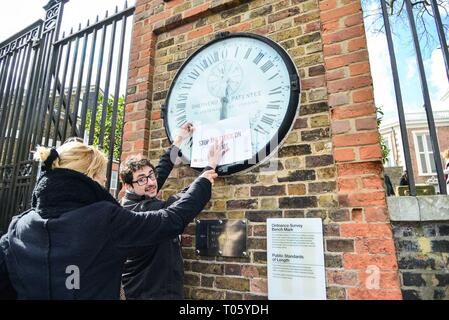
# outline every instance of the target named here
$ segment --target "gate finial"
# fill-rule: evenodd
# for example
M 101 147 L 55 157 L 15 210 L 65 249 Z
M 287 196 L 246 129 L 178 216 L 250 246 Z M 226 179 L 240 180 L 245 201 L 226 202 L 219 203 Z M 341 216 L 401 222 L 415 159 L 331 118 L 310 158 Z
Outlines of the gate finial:
M 70 0 L 51 0 L 44 6 L 42 7 L 47 11 L 55 5 L 62 2 L 64 4 Z

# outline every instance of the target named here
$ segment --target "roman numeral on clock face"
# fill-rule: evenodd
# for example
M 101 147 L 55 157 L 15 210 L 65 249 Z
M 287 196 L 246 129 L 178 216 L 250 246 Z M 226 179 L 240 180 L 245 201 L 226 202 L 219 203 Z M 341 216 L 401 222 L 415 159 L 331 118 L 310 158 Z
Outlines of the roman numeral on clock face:
M 260 52 L 253 61 L 256 65 L 259 63 L 264 56 L 265 55 Z
M 269 134 L 269 132 L 259 125 L 257 125 L 254 129 L 254 131 L 267 135 Z
M 267 107 L 269 109 L 279 110 L 280 109 L 280 105 L 272 104 L 268 104 Z
M 180 127 L 187 122 L 187 117 L 185 113 L 183 114 L 182 114 L 176 117 L 177 125 L 179 127 Z
M 275 65 L 270 61 L 267 61 L 261 68 L 261 70 L 265 73 L 271 68 Z
M 252 48 L 248 48 L 248 49 L 244 57 L 244 59 L 248 59 L 249 55 L 251 54 Z
M 188 76 L 194 80 L 195 80 L 199 77 L 200 73 L 195 69 L 194 68 Z
M 281 94 L 282 92 L 282 87 L 278 86 L 280 87 L 275 88 L 270 90 L 269 95 Z
M 187 101 L 188 95 L 187 93 L 180 93 L 178 96 L 178 101 Z
M 221 52 L 221 56 L 223 60 L 227 58 L 228 54 L 228 52 L 227 48 L 224 48 Z
M 181 111 L 185 111 L 186 105 L 186 103 L 179 103 L 177 104 L 176 105 L 176 109 L 180 111 L 183 110 Z
M 271 117 L 276 115 L 266 114 L 262 116 L 261 121 L 262 122 L 270 126 L 272 126 L 274 122 L 274 119 Z
M 209 65 L 209 62 L 205 59 L 203 59 L 200 63 L 201 66 L 205 69 L 207 69 Z
M 190 83 L 187 82 L 183 83 L 181 88 L 184 89 L 191 89 L 193 85 L 193 83 Z

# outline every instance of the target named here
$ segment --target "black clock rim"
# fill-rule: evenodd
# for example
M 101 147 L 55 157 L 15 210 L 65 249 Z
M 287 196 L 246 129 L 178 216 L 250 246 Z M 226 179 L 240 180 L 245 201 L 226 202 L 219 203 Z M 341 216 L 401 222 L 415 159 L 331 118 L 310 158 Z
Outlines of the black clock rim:
M 256 34 L 244 32 L 237 32 L 233 33 L 223 33 L 199 48 L 188 57 L 186 61 L 181 65 L 171 83 L 162 109 L 162 113 L 166 135 L 171 145 L 173 143 L 168 125 L 168 109 L 169 101 L 172 91 L 177 80 L 183 70 L 196 55 L 210 46 L 218 42 L 231 38 L 251 38 L 259 40 L 269 45 L 280 55 L 288 70 L 290 81 L 290 96 L 289 103 L 286 114 L 278 130 L 277 141 L 276 140 L 276 135 L 262 148 L 254 155 L 252 159 L 247 160 L 243 163 L 225 165 L 217 167 L 217 172 L 219 176 L 224 176 L 247 170 L 260 164 L 264 159 L 268 158 L 273 151 L 279 146 L 290 130 L 300 108 L 300 103 L 299 99 L 301 91 L 300 86 L 300 79 L 296 67 L 288 53 L 278 44 L 267 37 Z M 204 168 L 191 168 L 199 172 Z M 184 163 L 188 159 L 183 157 Z

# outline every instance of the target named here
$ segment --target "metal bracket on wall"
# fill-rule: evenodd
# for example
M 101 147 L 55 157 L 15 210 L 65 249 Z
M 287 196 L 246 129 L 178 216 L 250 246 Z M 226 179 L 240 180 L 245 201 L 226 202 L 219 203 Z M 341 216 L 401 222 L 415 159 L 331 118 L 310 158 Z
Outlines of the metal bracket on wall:
M 165 116 L 166 106 L 167 105 L 163 104 L 161 106 L 161 119 L 164 119 Z
M 291 81 L 291 86 L 292 90 L 297 90 L 295 91 L 299 90 L 299 78 L 296 74 L 292 74 L 294 75 L 291 75 L 293 79 Z
M 228 31 L 224 32 L 219 32 L 215 35 L 215 39 L 219 39 L 224 38 L 230 35 L 231 33 Z

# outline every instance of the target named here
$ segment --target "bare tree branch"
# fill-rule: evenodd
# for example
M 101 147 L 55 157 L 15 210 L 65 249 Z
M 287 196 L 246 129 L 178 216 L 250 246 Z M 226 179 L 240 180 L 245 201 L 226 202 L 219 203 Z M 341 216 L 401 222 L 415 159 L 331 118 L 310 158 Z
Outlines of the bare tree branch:
M 419 39 L 423 42 L 423 46 L 430 48 L 439 41 L 431 31 L 434 30 L 435 26 L 434 14 L 429 0 L 386 0 L 387 10 L 389 16 L 392 33 L 395 34 L 405 26 L 409 24 L 408 17 L 405 7 L 406 1 L 410 1 L 415 15 L 415 22 Z M 383 32 L 383 19 L 380 0 L 361 0 L 364 11 L 364 17 L 370 22 L 369 30 L 376 33 Z M 443 27 L 445 31 L 449 31 L 449 22 L 444 22 L 444 17 L 449 16 L 449 0 L 436 0 L 441 13 L 443 13 Z

